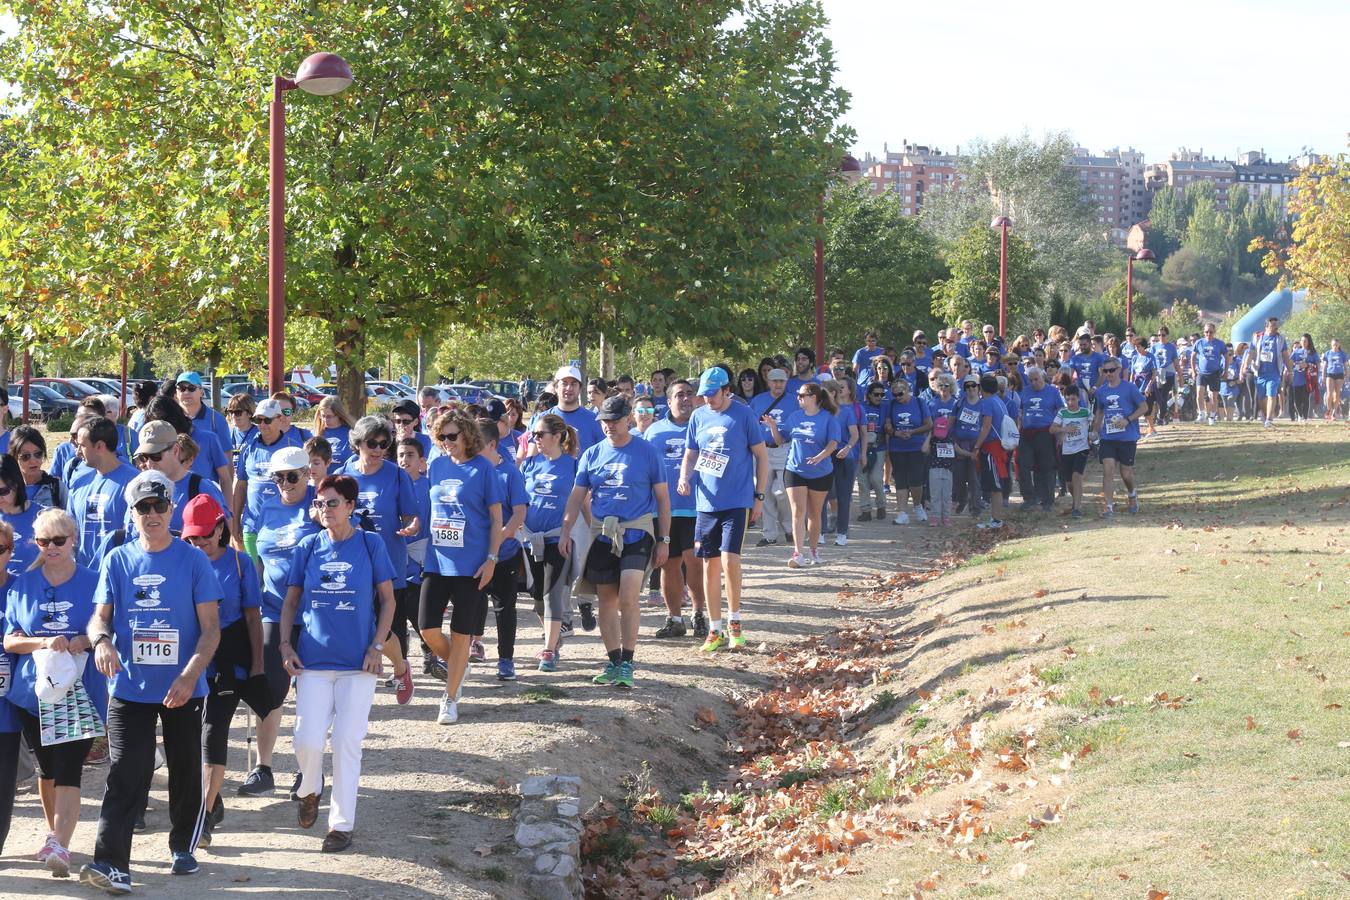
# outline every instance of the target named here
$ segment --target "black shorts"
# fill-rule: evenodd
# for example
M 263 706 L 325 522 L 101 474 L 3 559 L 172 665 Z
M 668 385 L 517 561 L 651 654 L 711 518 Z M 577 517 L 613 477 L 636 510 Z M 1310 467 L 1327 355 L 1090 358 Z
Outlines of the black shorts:
M 891 464 L 893 479 L 897 490 L 903 490 L 922 487 L 926 479 L 927 461 L 922 451 L 889 451 L 889 457 Z
M 40 741 L 40 719 L 22 707 L 14 706 L 19 715 L 25 739 L 36 758 L 39 777 L 44 780 L 53 780 L 56 787 L 80 787 L 84 761 L 93 742 L 91 738 L 47 746 L 43 746 Z
M 1062 454 L 1059 460 L 1059 474 L 1061 481 L 1067 484 L 1074 474 L 1082 475 L 1085 471 L 1086 464 L 1090 455 L 1090 450 L 1084 450 L 1075 453 L 1067 454 Z
M 1137 441 L 1114 441 L 1102 440 L 1099 445 L 1099 457 L 1104 462 L 1109 459 L 1114 459 L 1121 466 L 1132 467 L 1135 463 Z
M 694 549 L 697 517 L 685 516 L 671 516 L 671 540 L 669 550 L 669 560 L 679 560 L 684 552 Z
M 703 559 L 712 558 L 724 553 L 740 555 L 747 525 L 749 511 L 743 508 L 714 512 L 699 512 L 695 531 L 696 557 Z
M 1199 375 L 1199 380 L 1202 387 L 1216 392 L 1220 390 L 1220 386 L 1223 379 L 1223 373 L 1221 370 L 1210 373 Z
M 788 488 L 804 487 L 812 491 L 827 493 L 832 488 L 834 481 L 832 473 L 813 478 L 795 472 L 787 469 L 784 474 L 784 485 Z
M 486 594 L 478 588 L 478 579 L 472 576 L 452 576 L 426 572 L 424 576 L 419 602 L 418 621 L 419 630 L 442 630 L 446 608 L 452 607 L 451 632 L 462 635 L 478 635 L 484 632 L 488 602 Z
M 978 462 L 982 489 L 987 495 L 997 491 L 1006 497 L 1010 494 L 1011 484 L 1009 479 L 1000 473 L 997 462 L 988 452 L 981 452 L 978 457 Z
M 284 667 L 279 647 L 280 641 L 280 622 L 263 622 L 262 623 L 264 672 L 267 681 L 271 700 L 274 710 L 282 706 L 290 690 L 291 677 Z M 293 650 L 298 646 L 300 627 L 298 623 L 293 628 L 290 641 Z
M 593 541 L 584 566 L 584 577 L 594 585 L 618 585 L 622 571 L 645 571 L 651 559 L 655 543 L 651 536 L 644 534 L 639 540 L 625 543 L 622 548 L 621 555 L 614 555 L 611 544 L 597 540 Z

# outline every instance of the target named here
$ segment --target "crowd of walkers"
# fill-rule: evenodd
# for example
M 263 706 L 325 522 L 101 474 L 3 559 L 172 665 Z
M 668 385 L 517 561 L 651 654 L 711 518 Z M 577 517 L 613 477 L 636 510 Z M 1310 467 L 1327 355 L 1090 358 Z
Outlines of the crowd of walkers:
M 0 674 L 0 851 L 7 836 L 20 769 L 35 766 L 47 835 L 36 855 L 55 876 L 68 877 L 84 767 L 105 760 L 109 766 L 92 854 L 79 875 L 110 894 L 131 891 L 131 845 L 143 822 L 153 771 L 167 768 L 171 872 L 189 876 L 224 820 L 229 727 L 241 704 L 257 717 L 257 762 L 234 789 L 242 796 L 267 796 L 277 790 L 274 753 L 290 703 L 295 769 L 289 789 L 299 826 L 313 828 L 327 792 L 326 853 L 352 846 L 364 736 L 381 685 L 406 705 L 415 692 L 411 653 L 438 688 L 437 724 L 458 723 L 469 665 L 488 662 L 484 634 L 492 610 L 499 680 L 517 679 L 518 596 L 530 597 L 544 635 L 532 657 L 539 673 L 557 672 L 574 629 L 600 632 L 597 686 L 634 688 L 643 599 L 666 613 L 653 638 L 693 638 L 705 655 L 745 647 L 741 559 L 750 526 L 759 525 L 758 547 L 790 546 L 789 568 L 823 565 L 822 540 L 846 547 L 854 521 L 953 529 L 963 515 L 981 529 L 1001 529 L 1016 484 L 1026 511 L 1084 517 L 1083 476 L 1093 458 L 1102 463 L 1102 517 L 1139 510 L 1136 445 L 1172 422 L 1344 415 L 1344 354 L 1336 342 L 1320 356 L 1307 336 L 1291 347 L 1273 319 L 1250 343 L 1230 346 L 1208 326 L 1193 338 L 1048 328 L 1009 341 L 970 322 L 890 349 L 870 331 L 858 351 L 819 361 L 809 347 L 739 370 L 716 364 L 687 379 L 668 369 L 609 383 L 563 365 L 531 410 L 512 400 L 447 405 L 430 389 L 380 415 L 354 416 L 333 396 L 319 404 L 311 430 L 294 423 L 296 401 L 284 391 L 260 401 L 236 393 L 222 414 L 205 405 L 200 374 L 137 386 L 136 407 L 124 426 L 114 397 L 90 398 L 79 409 L 66 442 L 24 424 L 0 437 L 0 595 L 5 628 Z

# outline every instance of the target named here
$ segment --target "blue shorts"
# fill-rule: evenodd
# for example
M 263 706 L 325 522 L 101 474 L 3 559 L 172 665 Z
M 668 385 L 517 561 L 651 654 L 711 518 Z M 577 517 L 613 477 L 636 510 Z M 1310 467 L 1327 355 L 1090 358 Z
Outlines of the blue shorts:
M 1258 396 L 1266 398 L 1278 397 L 1282 379 L 1278 376 L 1272 378 L 1258 377 L 1256 381 L 1256 391 Z
M 696 557 L 703 559 L 716 557 L 724 553 L 741 554 L 748 518 L 748 510 L 741 508 L 714 512 L 698 512 L 694 535 Z
M 1100 459 L 1104 462 L 1109 459 L 1114 459 L 1121 466 L 1132 467 L 1135 463 L 1137 445 L 1136 441 L 1102 440 L 1099 444 L 1098 452 Z

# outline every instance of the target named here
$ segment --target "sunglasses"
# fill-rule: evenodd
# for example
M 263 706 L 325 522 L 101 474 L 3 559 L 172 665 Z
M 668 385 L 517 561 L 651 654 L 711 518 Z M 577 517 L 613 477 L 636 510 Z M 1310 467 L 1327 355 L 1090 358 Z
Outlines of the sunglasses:
M 1104 374 L 1108 374 L 1115 373 L 1121 370 L 1117 367 L 1110 367 L 1108 368 L 1104 367 L 1099 370 Z
M 302 474 L 297 471 L 282 472 L 275 473 L 270 476 L 271 480 L 277 485 L 286 484 L 295 484 L 301 480 Z
M 274 421 L 274 417 L 260 416 L 254 416 L 251 421 L 256 425 L 269 425 Z
M 165 451 L 152 452 L 138 453 L 135 458 L 139 464 L 143 464 L 147 461 L 160 462 Z
M 546 430 L 540 431 L 533 431 L 531 435 L 537 439 L 546 436 L 552 436 L 555 434 L 553 432 Z
M 35 543 L 39 546 L 45 548 L 53 544 L 57 547 L 64 547 L 70 538 L 63 535 L 48 538 L 38 537 L 34 538 Z
M 168 500 L 158 499 L 142 501 L 134 506 L 135 512 L 141 515 L 156 514 L 163 514 L 168 511 L 170 504 Z
M 811 392 L 800 392 L 795 396 L 802 398 L 814 396 Z
M 45 458 L 45 453 L 42 451 L 32 451 L 21 453 L 16 457 L 19 462 L 26 462 L 32 460 L 41 460 Z
M 383 451 L 388 449 L 390 445 L 390 440 L 383 440 L 369 439 L 364 442 L 366 447 L 370 449 Z
M 4 555 L 8 553 L 13 549 L 13 544 L 7 545 L 0 545 L 0 556 Z
M 633 411 L 638 415 L 654 415 L 655 410 L 651 407 L 638 407 Z
M 336 508 L 342 504 L 344 500 L 338 499 L 315 499 L 311 504 L 312 508 L 320 509 L 327 508 L 331 509 Z
M 227 410 L 225 414 L 233 417 L 244 416 L 248 416 L 249 412 L 244 409 L 235 409 L 231 410 Z
M 438 439 L 443 442 L 453 442 L 458 440 L 462 432 L 455 431 L 457 432 L 443 432 L 438 435 Z M 550 432 L 536 432 L 536 434 L 544 434 Z
M 184 383 L 176 383 L 176 390 L 180 392 L 191 393 L 200 390 L 198 386 L 191 383 L 184 382 Z
M 292 408 L 282 408 L 282 415 L 288 417 L 293 415 L 294 409 Z
M 401 417 L 397 417 L 393 420 L 396 425 L 407 427 L 412 425 L 418 420 L 411 418 Z
M 13 492 L 13 488 L 8 485 L 0 485 L 0 497 L 4 497 L 7 496 Z

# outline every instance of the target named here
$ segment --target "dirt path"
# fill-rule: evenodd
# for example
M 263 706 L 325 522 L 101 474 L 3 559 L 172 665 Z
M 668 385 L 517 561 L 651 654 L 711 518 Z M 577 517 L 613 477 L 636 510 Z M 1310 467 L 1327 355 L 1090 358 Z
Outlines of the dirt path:
M 769 682 L 767 658 L 798 637 L 825 631 L 865 609 L 837 598 L 840 588 L 879 574 L 922 569 L 947 546 L 940 531 L 924 526 L 894 526 L 888 521 L 854 525 L 848 548 L 825 547 L 826 566 L 805 572 L 786 569 L 787 550 L 778 547 L 747 552 L 745 626 L 751 652 L 700 659 L 693 637 L 662 643 L 648 637 L 663 620 L 663 611 L 644 605 L 643 639 L 638 647 L 638 689 L 627 694 L 590 685 L 602 657 L 598 634 L 580 634 L 567 645 L 559 673 L 537 673 L 531 658 L 540 645 L 540 628 L 523 598 L 517 660 L 521 678 L 512 684 L 496 681 L 492 625 L 488 634 L 489 663 L 471 668 L 457 726 L 434 725 L 439 683 L 420 675 L 412 706 L 399 709 L 390 690 L 379 691 L 367 739 L 354 848 L 338 857 L 318 853 L 327 804 L 309 833 L 295 826 L 295 807 L 279 792 L 274 798 L 246 799 L 233 794 L 244 773 L 244 719 L 237 716 L 225 791 L 227 813 L 210 849 L 200 852 L 201 873 L 176 879 L 168 874 L 166 782 L 162 771 L 154 778 L 147 834 L 136 836 L 132 866 L 138 895 L 185 896 L 221 891 L 263 893 L 294 889 L 318 897 L 519 897 L 510 826 L 514 785 L 527 774 L 552 772 L 582 776 L 583 806 L 603 797 L 623 797 L 623 779 L 636 775 L 667 791 L 687 790 L 723 777 L 725 740 L 732 724 L 727 696 L 754 691 Z M 31 858 L 45 833 L 35 793 L 18 798 L 0 890 L 3 895 L 92 896 L 74 880 L 56 882 Z M 72 844 L 76 866 L 87 862 L 92 849 L 104 768 L 86 769 L 81 821 Z M 290 704 L 276 758 L 277 784 L 288 788 L 293 770 Z M 705 708 L 718 716 L 715 724 L 699 726 L 697 716 Z

